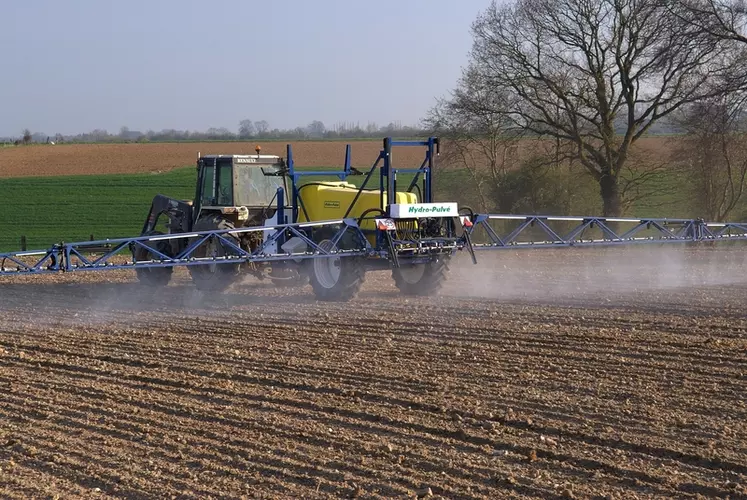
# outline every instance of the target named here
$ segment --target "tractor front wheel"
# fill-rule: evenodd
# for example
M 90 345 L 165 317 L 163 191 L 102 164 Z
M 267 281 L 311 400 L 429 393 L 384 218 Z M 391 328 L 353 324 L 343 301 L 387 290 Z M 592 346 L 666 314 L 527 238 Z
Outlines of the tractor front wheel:
M 332 256 L 330 257 L 319 257 L 310 259 L 309 277 L 311 285 L 317 299 L 327 301 L 347 301 L 355 297 L 359 291 L 365 279 L 365 269 L 358 257 L 346 257 Z M 324 251 L 330 251 L 337 248 L 331 240 L 325 239 L 318 244 Z
M 448 257 L 437 256 L 427 263 L 409 264 L 403 262 L 401 267 L 392 269 L 392 276 L 398 289 L 405 295 L 420 296 L 428 296 L 437 294 L 444 284 L 449 269 L 448 264 Z
M 217 262 L 189 266 L 190 274 L 195 285 L 199 290 L 219 293 L 224 291 L 236 281 L 239 273 L 239 264 L 225 264 Z M 211 237 L 194 251 L 194 256 L 198 258 L 211 258 L 229 256 L 234 252 L 216 237 Z M 193 228 L 194 232 L 218 230 L 229 230 L 235 227 L 232 222 L 220 216 L 205 216 L 196 221 Z M 239 241 L 233 236 L 227 233 L 222 236 L 239 246 Z
M 173 267 L 169 266 L 167 267 L 140 267 L 136 268 L 136 274 L 139 282 L 150 287 L 164 287 L 168 285 L 172 276 L 173 271 Z M 133 258 L 134 262 L 139 262 L 155 260 L 162 260 L 159 256 L 149 251 L 152 249 L 164 255 L 171 256 L 171 248 L 168 241 L 161 240 L 153 242 L 145 241 L 141 242 L 146 247 L 140 246 L 135 247 L 133 251 Z M 155 236 L 165 234 L 159 231 L 151 231 L 142 236 Z

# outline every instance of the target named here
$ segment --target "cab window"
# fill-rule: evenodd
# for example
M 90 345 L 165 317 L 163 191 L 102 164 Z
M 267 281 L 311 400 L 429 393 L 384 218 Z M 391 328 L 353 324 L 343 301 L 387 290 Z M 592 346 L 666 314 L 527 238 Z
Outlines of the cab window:
M 281 187 L 285 188 L 283 177 L 273 176 L 268 176 L 264 174 L 261 167 L 257 166 L 240 164 L 236 165 L 237 173 L 237 183 L 239 190 L 236 194 L 236 206 L 260 207 L 264 207 L 275 201 L 277 189 Z M 284 203 L 288 204 L 289 194 L 285 189 L 285 198 Z
M 205 165 L 203 175 L 203 187 L 201 197 L 202 206 L 233 206 L 233 189 L 232 166 L 230 160 L 224 162 L 219 160 L 217 166 L 217 178 L 215 178 L 215 165 Z
M 203 169 L 203 188 L 201 196 L 201 204 L 204 206 L 211 206 L 215 204 L 215 200 L 213 194 L 214 166 L 204 166 Z
M 233 205 L 233 194 L 232 190 L 233 186 L 232 177 L 232 164 L 228 163 L 219 166 L 218 183 L 218 206 L 229 206 Z

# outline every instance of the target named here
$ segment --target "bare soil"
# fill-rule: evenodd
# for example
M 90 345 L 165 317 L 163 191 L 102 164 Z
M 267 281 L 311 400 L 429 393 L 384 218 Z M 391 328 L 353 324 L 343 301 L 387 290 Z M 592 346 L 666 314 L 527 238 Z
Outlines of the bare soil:
M 198 154 L 255 154 L 255 145 L 260 144 L 262 154 L 286 155 L 286 142 L 209 142 L 205 143 L 162 143 L 33 145 L 0 149 L 0 177 L 47 176 L 89 174 L 123 174 L 149 172 L 160 172 L 195 164 Z M 342 167 L 344 163 L 346 141 L 300 141 L 292 142 L 294 158 L 298 166 L 313 167 Z M 382 141 L 351 141 L 352 162 L 355 167 L 371 167 L 382 148 Z M 418 168 L 424 156 L 422 148 L 398 148 L 396 152 L 398 164 L 403 167 Z
M 387 272 L 370 273 L 360 296 L 347 304 L 315 302 L 309 288 L 285 289 L 254 281 L 239 284 L 220 297 L 204 297 L 193 289 L 183 271 L 165 291 L 147 292 L 129 274 L 116 272 L 0 280 L 0 496 L 6 498 L 55 497 L 199 498 L 220 497 L 284 497 L 307 498 L 434 496 L 452 498 L 747 498 L 747 284 L 743 249 L 692 252 L 660 251 L 616 252 L 548 251 L 482 254 L 479 268 L 457 260 L 451 279 L 438 298 L 401 297 Z

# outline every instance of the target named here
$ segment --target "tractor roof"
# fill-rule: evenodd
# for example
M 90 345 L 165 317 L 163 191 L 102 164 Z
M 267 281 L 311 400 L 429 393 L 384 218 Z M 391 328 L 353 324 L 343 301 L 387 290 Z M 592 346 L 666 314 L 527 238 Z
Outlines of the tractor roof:
M 216 154 L 211 155 L 206 155 L 199 157 L 202 159 L 216 159 L 231 158 L 237 163 L 243 163 L 239 160 L 256 160 L 254 161 L 248 161 L 245 163 L 274 163 L 279 161 L 282 157 L 275 155 L 258 155 L 256 154 L 250 155 L 230 154 L 232 155 Z

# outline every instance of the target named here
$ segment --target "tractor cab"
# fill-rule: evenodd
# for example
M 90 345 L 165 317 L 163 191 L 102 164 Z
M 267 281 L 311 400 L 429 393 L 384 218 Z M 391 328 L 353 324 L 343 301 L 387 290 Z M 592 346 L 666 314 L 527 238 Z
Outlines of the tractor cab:
M 193 213 L 195 221 L 208 213 L 221 213 L 245 225 L 245 221 L 254 219 L 253 215 L 257 215 L 277 205 L 278 188 L 284 188 L 284 194 L 288 191 L 285 187 L 286 178 L 282 174 L 286 166 L 283 158 L 273 155 L 260 155 L 257 147 L 258 155 L 209 155 L 200 157 L 197 163 L 198 179 Z M 287 203 L 287 195 L 282 203 Z

